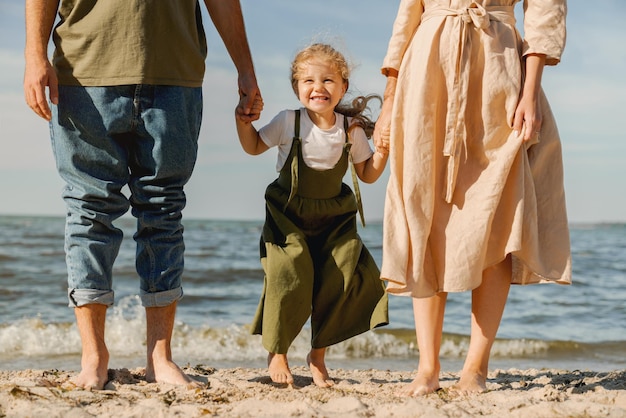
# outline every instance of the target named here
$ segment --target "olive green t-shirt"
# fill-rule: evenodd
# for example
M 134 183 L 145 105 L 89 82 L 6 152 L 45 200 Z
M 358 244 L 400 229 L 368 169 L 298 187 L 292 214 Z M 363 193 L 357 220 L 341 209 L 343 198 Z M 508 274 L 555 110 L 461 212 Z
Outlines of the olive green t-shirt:
M 62 0 L 59 10 L 60 21 L 55 28 L 53 35 L 55 46 L 53 61 L 60 83 L 66 85 L 103 86 L 139 84 L 171 85 L 189 87 L 202 86 L 207 48 L 200 7 L 198 0 Z

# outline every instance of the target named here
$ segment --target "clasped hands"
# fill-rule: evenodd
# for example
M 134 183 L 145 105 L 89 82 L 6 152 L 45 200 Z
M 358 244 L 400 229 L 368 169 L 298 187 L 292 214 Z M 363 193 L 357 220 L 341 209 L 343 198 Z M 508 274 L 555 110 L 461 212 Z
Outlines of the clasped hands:
M 375 150 L 382 155 L 386 155 L 389 153 L 390 135 L 390 125 L 380 126 L 377 122 L 374 132 L 373 138 L 374 142 Z

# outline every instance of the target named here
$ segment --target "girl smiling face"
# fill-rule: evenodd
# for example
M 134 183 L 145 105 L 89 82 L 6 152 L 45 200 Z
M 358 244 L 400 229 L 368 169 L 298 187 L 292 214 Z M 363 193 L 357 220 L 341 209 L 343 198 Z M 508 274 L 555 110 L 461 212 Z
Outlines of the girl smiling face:
M 305 62 L 302 62 L 299 66 L 298 71 L 295 77 L 297 81 L 295 87 L 298 98 L 308 111 L 309 115 L 314 122 L 318 119 L 323 119 L 328 120 L 333 114 L 335 108 L 343 97 L 347 90 L 348 84 L 343 78 L 341 73 L 336 67 L 333 62 L 318 58 L 311 58 Z

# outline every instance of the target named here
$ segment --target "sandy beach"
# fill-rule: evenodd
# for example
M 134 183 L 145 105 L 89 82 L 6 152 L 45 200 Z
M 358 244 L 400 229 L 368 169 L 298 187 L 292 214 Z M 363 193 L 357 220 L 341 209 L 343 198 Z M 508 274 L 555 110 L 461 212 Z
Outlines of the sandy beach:
M 476 416 L 499 417 L 626 417 L 626 371 L 605 372 L 550 370 L 495 370 L 490 374 L 486 393 L 467 396 L 455 395 L 447 389 L 456 381 L 457 376 L 449 372 L 442 375 L 442 390 L 428 396 L 404 399 L 395 395 L 397 389 L 413 379 L 410 372 L 371 370 L 334 370 L 331 375 L 336 381 L 334 388 L 324 389 L 313 386 L 308 368 L 294 366 L 295 387 L 283 387 L 272 384 L 264 369 L 237 368 L 219 369 L 198 365 L 184 369 L 187 373 L 205 384 L 203 388 L 195 389 L 145 382 L 143 368 L 109 370 L 110 381 L 103 391 L 88 391 L 75 388 L 69 382 L 72 371 L 38 370 L 0 371 L 0 417 L 152 417 L 310 417 L 471 417 Z

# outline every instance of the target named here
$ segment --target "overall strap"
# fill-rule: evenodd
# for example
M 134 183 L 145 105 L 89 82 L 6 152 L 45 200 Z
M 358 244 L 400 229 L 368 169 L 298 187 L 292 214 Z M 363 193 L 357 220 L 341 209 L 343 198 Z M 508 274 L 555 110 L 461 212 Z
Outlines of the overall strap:
M 350 164 L 353 183 L 354 187 L 354 191 L 356 198 L 357 206 L 361 221 L 362 224 L 365 228 L 365 223 L 362 202 L 358 180 L 352 157 L 350 150 L 352 145 L 349 140 L 349 136 L 348 117 L 344 115 L 344 130 L 346 138 L 346 147 Z M 353 125 L 354 128 L 357 125 Z
M 291 152 L 292 156 L 291 161 L 291 184 L 290 193 L 288 199 L 283 208 L 283 212 L 285 212 L 289 204 L 297 192 L 298 186 L 298 176 L 299 168 L 298 163 L 301 143 L 300 132 L 300 108 L 295 111 L 295 117 L 294 134 L 292 148 Z

